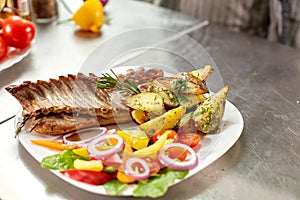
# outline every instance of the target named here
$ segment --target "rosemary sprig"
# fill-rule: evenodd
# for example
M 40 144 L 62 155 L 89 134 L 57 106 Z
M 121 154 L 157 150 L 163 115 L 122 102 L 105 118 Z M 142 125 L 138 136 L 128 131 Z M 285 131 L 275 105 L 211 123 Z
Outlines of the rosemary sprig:
M 105 89 L 109 89 L 122 91 L 131 94 L 136 94 L 141 93 L 139 89 L 136 84 L 127 78 L 126 77 L 124 82 L 120 80 L 116 74 L 111 70 L 113 76 L 107 73 L 103 74 L 102 73 L 103 77 L 97 82 L 97 88 Z

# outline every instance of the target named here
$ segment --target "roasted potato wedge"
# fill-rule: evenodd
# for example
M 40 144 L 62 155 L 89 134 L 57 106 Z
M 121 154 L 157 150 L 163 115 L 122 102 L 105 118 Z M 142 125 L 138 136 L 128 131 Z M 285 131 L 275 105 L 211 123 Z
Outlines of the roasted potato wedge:
M 209 65 L 208 65 L 204 66 L 204 67 L 197 70 L 191 71 L 193 72 L 190 72 L 186 73 L 193 76 L 191 77 L 193 77 L 199 81 L 203 81 L 202 82 L 206 80 L 208 76 L 212 73 L 213 70 L 211 66 Z
M 186 107 L 188 109 L 192 108 L 192 107 L 196 106 L 205 101 L 206 98 L 205 97 L 203 94 L 198 95 L 186 94 L 178 97 L 177 98 L 179 102 L 179 105 Z
M 195 70 L 191 72 L 182 72 L 178 74 L 180 76 L 188 81 L 198 85 L 204 93 L 205 93 L 209 92 L 206 86 L 205 80 L 206 82 L 206 80 L 213 71 L 212 67 L 209 65 L 207 65 L 197 70 Z
M 179 106 L 179 107 L 172 109 L 164 113 L 164 114 L 150 120 L 144 123 L 139 126 L 142 130 L 146 132 L 149 137 L 150 137 L 158 130 L 162 130 L 172 129 L 176 126 L 179 121 L 183 116 L 186 110 L 186 108 L 182 106 Z
M 130 112 L 131 116 L 136 123 L 141 124 L 149 120 L 150 119 L 150 115 L 149 117 L 148 113 L 145 112 L 140 110 L 133 110 Z
M 156 93 L 162 91 L 168 91 L 174 94 L 176 94 L 179 90 L 181 94 L 203 94 L 208 92 L 207 88 L 206 87 L 204 88 L 200 87 L 197 83 L 194 83 L 185 79 L 178 77 L 163 77 L 153 80 L 151 86 L 151 90 Z
M 179 106 L 179 103 L 176 97 L 176 95 L 171 92 L 167 90 L 161 90 L 163 91 L 158 91 L 157 93 L 163 100 L 164 105 L 168 108 L 174 108 Z
M 204 95 L 202 94 L 195 95 L 191 94 L 185 94 L 179 95 L 177 96 L 170 92 L 166 91 L 161 91 L 157 93 L 163 100 L 164 103 L 167 108 L 174 108 L 179 106 L 183 106 L 187 108 L 188 109 L 200 104 L 201 103 L 206 99 Z
M 207 98 L 204 102 L 197 107 L 193 114 L 193 118 L 198 128 L 198 130 L 204 133 L 208 133 L 216 129 L 219 125 L 221 121 L 224 114 L 226 99 L 226 98 L 228 91 L 228 86 L 225 86 L 225 87 L 216 93 Z
M 150 92 L 144 92 L 142 93 L 136 94 L 131 96 L 127 98 L 127 105 L 133 109 L 142 111 L 147 112 L 154 115 L 162 115 L 165 109 L 164 108 L 163 99 L 157 94 Z
M 156 93 L 162 98 L 165 105 L 169 108 L 173 108 L 177 107 L 181 105 L 185 106 L 186 108 L 190 108 L 196 105 L 197 105 L 205 100 L 205 98 L 203 95 L 204 91 L 200 92 L 198 91 L 197 93 L 197 86 L 194 84 L 178 78 L 166 78 L 164 79 L 157 79 L 152 82 L 152 84 L 151 91 Z M 175 85 L 177 84 L 182 84 L 181 86 Z M 180 93 L 178 93 L 178 88 L 180 91 Z M 178 87 L 183 87 L 179 89 Z

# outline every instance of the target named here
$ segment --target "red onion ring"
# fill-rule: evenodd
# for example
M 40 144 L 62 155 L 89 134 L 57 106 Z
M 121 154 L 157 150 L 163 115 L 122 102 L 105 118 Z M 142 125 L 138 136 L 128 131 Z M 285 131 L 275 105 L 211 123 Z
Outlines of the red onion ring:
M 194 168 L 198 165 L 198 158 L 194 150 L 190 147 L 184 144 L 180 143 L 171 143 L 163 146 L 163 147 L 158 153 L 158 159 L 161 163 L 162 164 L 175 170 L 190 170 Z M 190 160 L 178 161 L 167 156 L 166 151 L 170 148 L 174 148 L 172 147 L 178 148 L 176 147 L 182 148 L 188 151 L 190 156 Z
M 115 129 L 112 129 L 108 130 L 106 134 L 110 135 L 111 134 L 116 134 L 117 130 Z
M 146 161 L 141 158 L 140 158 L 133 157 L 126 160 L 124 166 L 124 170 L 125 174 L 136 180 L 140 180 L 147 179 L 150 175 L 150 168 Z M 141 173 L 140 171 L 140 167 L 142 167 L 143 171 Z M 134 164 L 137 164 L 141 166 L 134 166 Z M 138 167 L 139 169 L 137 169 Z
M 87 147 L 88 143 L 100 136 L 106 134 L 107 130 L 107 128 L 103 127 L 99 127 L 95 128 L 90 128 L 79 130 L 63 136 L 62 138 L 62 142 L 67 145 L 70 146 L 76 146 L 80 148 L 82 148 Z M 78 135 L 81 140 L 79 140 L 73 141 L 75 140 L 69 140 L 71 137 L 76 135 L 77 133 Z
M 104 159 L 110 156 L 119 152 L 123 149 L 124 145 L 124 140 L 119 136 L 115 134 L 110 134 L 112 135 L 102 135 L 91 141 L 87 146 L 89 154 L 93 157 L 97 159 Z M 109 139 L 115 139 L 119 142 L 116 145 L 110 148 L 103 150 L 101 150 L 97 149 L 97 144 L 100 144 L 104 142 Z

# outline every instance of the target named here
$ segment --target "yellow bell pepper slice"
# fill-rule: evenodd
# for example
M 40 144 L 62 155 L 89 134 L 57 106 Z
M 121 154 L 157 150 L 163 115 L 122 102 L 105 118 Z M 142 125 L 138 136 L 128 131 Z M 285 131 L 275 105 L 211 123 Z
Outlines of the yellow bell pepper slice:
M 88 152 L 87 148 L 78 148 L 76 149 L 71 150 L 74 152 L 72 153 L 74 153 L 81 156 L 86 158 L 90 158 L 90 156 Z
M 126 175 L 124 171 L 118 170 L 117 174 L 117 178 L 120 182 L 125 183 L 132 183 L 136 181 L 136 180 L 132 178 L 127 175 Z
M 98 160 L 92 160 L 88 161 L 84 160 L 76 159 L 73 164 L 74 168 L 78 170 L 86 170 L 99 172 L 103 170 L 103 166 L 102 161 Z
M 157 152 L 164 146 L 167 140 L 167 134 L 163 134 L 165 135 L 160 136 L 157 141 L 153 144 L 147 147 L 134 152 L 133 153 L 134 156 L 141 157 L 156 157 Z
M 121 136 L 124 140 L 124 141 L 129 143 L 131 146 L 133 148 L 137 150 L 147 147 L 148 145 L 149 140 L 145 132 L 140 130 L 123 130 L 121 131 L 117 131 L 117 135 Z
M 99 32 L 101 27 L 104 23 L 104 11 L 103 6 L 99 0 L 86 0 L 80 8 L 76 11 L 72 17 L 72 20 L 83 30 L 95 32 Z
M 117 178 L 120 182 L 125 183 L 132 183 L 136 181 L 136 180 L 132 178 L 125 174 L 124 169 L 124 165 L 122 164 L 119 168 L 117 174 Z M 124 152 L 122 158 L 124 164 L 125 160 L 132 156 L 132 153 L 133 151 L 131 146 L 130 143 L 125 141 L 125 143 Z

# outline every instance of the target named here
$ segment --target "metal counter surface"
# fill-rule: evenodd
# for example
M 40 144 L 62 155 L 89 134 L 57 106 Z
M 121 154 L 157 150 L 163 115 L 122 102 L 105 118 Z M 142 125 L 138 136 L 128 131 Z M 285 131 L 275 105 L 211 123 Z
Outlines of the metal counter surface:
M 300 73 L 300 51 L 292 48 L 240 33 L 233 33 L 221 27 L 210 25 L 205 28 L 194 32 L 189 35 L 204 46 L 216 63 L 222 75 L 225 84 L 230 86 L 228 98 L 242 113 L 244 120 L 244 130 L 239 140 L 228 152 L 208 167 L 187 180 L 175 186 L 171 187 L 166 195 L 160 199 L 184 200 L 189 199 L 241 199 L 250 200 L 254 199 L 277 200 L 286 199 L 293 200 L 300 199 Z M 106 39 L 123 31 L 145 26 L 158 26 L 179 30 L 183 30 L 197 23 L 196 20 L 172 11 L 135 1 L 114 0 L 109 3 L 107 9 L 113 20 L 111 25 L 103 27 L 102 36 L 92 39 L 81 38 L 74 34 L 75 28 L 74 24 L 38 26 L 38 36 L 30 54 L 19 63 L 5 70 L 0 72 L 1 121 L 7 119 L 15 114 L 19 108 L 18 104 L 3 89 L 6 85 L 19 83 L 25 80 L 33 80 L 59 76 L 60 74 L 75 73 L 88 55 L 93 49 Z M 47 199 L 130 199 L 125 197 L 110 197 L 96 195 L 79 189 L 61 180 L 46 169 L 42 169 L 39 165 L 14 137 L 14 120 L 10 119 L 0 124 L 0 146 L 2 153 L 2 160 L 0 166 L 0 199 L 30 199 L 34 198 Z

